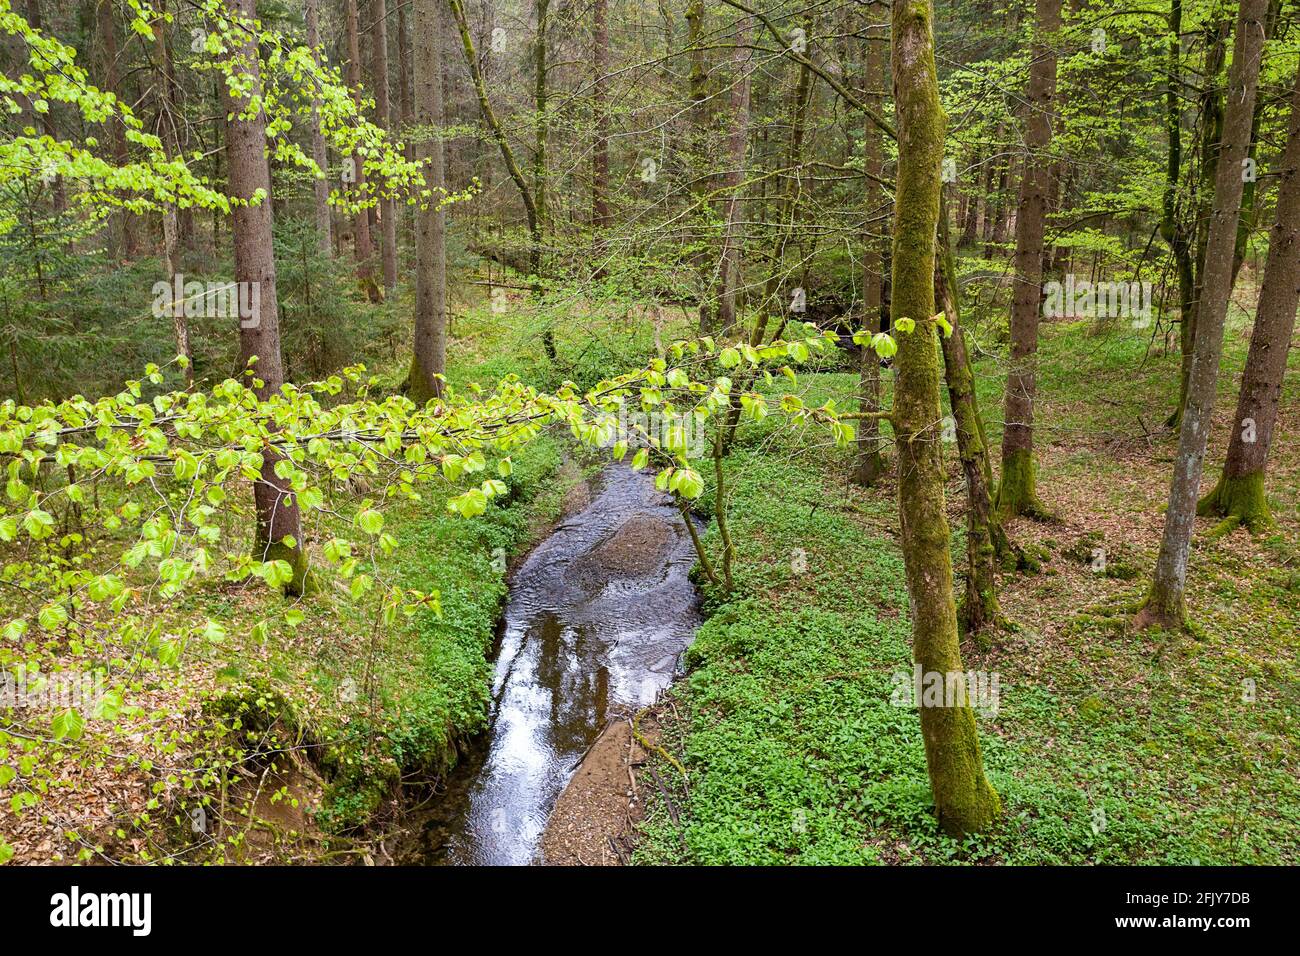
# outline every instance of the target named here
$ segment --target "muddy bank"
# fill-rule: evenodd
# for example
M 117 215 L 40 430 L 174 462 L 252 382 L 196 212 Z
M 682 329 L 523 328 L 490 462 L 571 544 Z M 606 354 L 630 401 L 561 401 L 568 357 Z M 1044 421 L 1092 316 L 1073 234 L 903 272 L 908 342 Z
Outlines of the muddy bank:
M 596 829 L 633 822 L 635 785 L 627 770 L 642 759 L 626 720 L 658 697 L 679 672 L 681 656 L 699 624 L 695 590 L 687 576 L 696 556 L 680 515 L 667 497 L 655 491 L 652 477 L 618 465 L 608 468 L 593 485 L 590 502 L 566 517 L 513 573 L 496 659 L 490 727 L 427 806 L 416 814 L 416 836 L 401 855 L 404 863 L 523 864 L 546 861 L 548 847 L 558 862 L 615 862 L 621 853 L 612 845 L 603 856 Z M 576 771 L 584 784 L 561 796 Z M 588 834 L 580 835 L 576 823 L 585 817 Z M 553 808 L 558 814 L 544 841 Z

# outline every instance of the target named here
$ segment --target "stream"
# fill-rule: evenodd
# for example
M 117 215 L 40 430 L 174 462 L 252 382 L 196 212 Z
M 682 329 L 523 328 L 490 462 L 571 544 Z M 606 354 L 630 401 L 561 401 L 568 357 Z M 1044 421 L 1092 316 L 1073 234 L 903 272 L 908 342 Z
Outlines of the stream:
M 512 575 L 496 656 L 489 727 L 462 758 L 439 794 L 414 813 L 415 844 L 399 854 L 407 864 L 518 865 L 540 862 L 540 844 L 553 804 L 608 720 L 650 705 L 679 672 L 681 657 L 699 625 L 696 592 L 687 576 L 696 556 L 680 515 L 667 496 L 654 490 L 653 475 L 635 472 L 623 465 L 612 465 L 595 481 L 590 504 L 564 519 Z

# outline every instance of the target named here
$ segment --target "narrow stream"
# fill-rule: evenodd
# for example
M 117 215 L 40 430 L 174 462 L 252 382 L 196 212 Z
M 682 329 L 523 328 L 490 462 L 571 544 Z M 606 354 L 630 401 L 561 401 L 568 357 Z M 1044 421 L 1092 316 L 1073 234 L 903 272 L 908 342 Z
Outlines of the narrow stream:
M 402 863 L 504 865 L 538 863 L 540 843 L 551 809 L 579 762 L 610 717 L 628 714 L 650 702 L 672 681 L 699 622 L 694 587 L 687 578 L 695 555 L 681 517 L 666 496 L 655 491 L 652 477 L 615 464 L 604 471 L 588 506 L 567 518 L 534 550 L 512 578 L 496 660 L 490 727 L 429 805 L 416 813 L 416 844 L 400 854 Z

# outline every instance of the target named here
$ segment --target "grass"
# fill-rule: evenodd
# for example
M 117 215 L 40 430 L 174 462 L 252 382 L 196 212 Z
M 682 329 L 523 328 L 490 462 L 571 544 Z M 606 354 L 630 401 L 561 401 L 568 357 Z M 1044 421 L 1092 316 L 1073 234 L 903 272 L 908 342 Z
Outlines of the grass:
M 441 614 L 425 609 L 384 624 L 377 589 L 359 600 L 347 598 L 344 582 L 322 569 L 317 589 L 291 604 L 266 588 L 213 578 L 156 607 L 155 630 L 136 648 L 109 647 L 88 637 L 74 643 L 51 636 L 42 645 L 0 646 L 0 667 L 39 663 L 43 671 L 107 666 L 129 709 L 112 721 L 88 720 L 82 739 L 51 740 L 48 713 L 7 709 L 5 727 L 22 751 L 0 750 L 0 767 L 16 769 L 4 779 L 3 848 L 19 862 L 104 858 L 117 861 L 321 859 L 348 843 L 327 839 L 330 834 L 357 832 L 382 816 L 403 780 L 433 779 L 455 763 L 461 743 L 485 725 L 491 672 L 488 656 L 505 591 L 506 566 L 558 516 L 566 486 L 559 476 L 564 451 L 555 437 L 543 436 L 514 451 L 506 496 L 480 517 L 467 520 L 447 512 L 446 499 L 457 490 L 437 483 L 422 487 L 419 501 L 397 500 L 386 509 L 387 527 L 396 541 L 390 552 L 361 553 L 360 571 L 403 589 L 438 593 Z M 306 533 L 309 552 L 333 536 L 357 537 L 346 516 L 326 513 Z M 495 336 L 502 324 L 481 307 L 464 315 L 463 342 Z M 267 796 L 294 805 L 290 831 L 266 825 Z M 100 558 L 116 555 L 126 544 L 109 533 L 88 542 Z M 170 641 L 206 619 L 221 624 L 211 639 Z M 234 549 L 252 533 L 232 519 L 224 533 Z M 468 361 L 451 376 L 457 386 L 469 382 L 476 372 Z M 195 812 L 207 821 L 200 832 L 187 825 Z M 177 653 L 166 658 L 160 651 L 174 643 Z
M 1063 519 L 1057 524 L 1013 523 L 1011 534 L 1041 557 L 1041 572 L 1001 579 L 1003 610 L 1020 625 L 988 649 L 964 648 L 966 665 L 1000 676 L 998 711 L 978 718 L 986 764 L 1007 811 L 994 832 L 959 843 L 934 826 L 917 714 L 892 704 L 897 673 L 910 671 L 908 608 L 892 484 L 864 492 L 846 484 L 847 462 L 819 432 L 784 433 L 775 419 L 745 426 L 726 469 L 739 562 L 733 594 L 704 589 L 706 620 L 688 656 L 690 671 L 661 708 L 665 746 L 680 754 L 690 776 L 686 787 L 666 761 L 657 768 L 680 814 L 675 824 L 654 783 L 637 860 L 646 863 L 1295 863 L 1299 861 L 1300 565 L 1300 375 L 1288 375 L 1268 486 L 1280 526 L 1272 536 L 1197 539 L 1188 585 L 1197 638 L 1172 641 L 1128 633 L 1125 610 L 1141 595 L 1158 543 L 1174 438 L 1160 425 L 1175 399 L 1177 354 L 1148 353 L 1149 331 L 1055 323 L 1044 327 L 1038 423 L 1039 492 Z M 35 744 L 0 759 L 23 770 L 0 812 L 20 786 L 41 791 L 40 811 L 5 816 L 5 832 L 22 861 L 61 859 L 155 860 L 194 844 L 180 815 L 189 806 L 230 801 L 241 838 L 224 851 L 241 859 L 323 859 L 331 844 L 256 843 L 236 807 L 257 805 L 268 767 L 305 753 L 314 788 L 269 783 L 274 799 L 305 802 L 317 828 L 346 833 L 381 818 L 400 781 L 433 777 L 455 761 L 458 742 L 483 726 L 490 669 L 486 654 L 505 589 L 501 558 L 523 549 L 559 512 L 561 444 L 546 437 L 515 455 L 509 502 L 472 521 L 449 517 L 437 489 L 387 512 L 398 546 L 368 570 L 411 589 L 440 591 L 442 609 L 376 628 L 376 608 L 337 599 L 330 586 L 306 598 L 302 622 L 290 624 L 284 603 L 260 590 L 207 585 L 166 610 L 162 631 L 207 616 L 224 624 L 224 642 L 188 646 L 177 667 L 161 667 L 145 652 L 127 690 L 143 711 L 109 737 L 90 725 L 81 750 Z M 499 314 L 473 301 L 456 310 L 449 377 L 456 388 L 490 384 L 510 373 L 546 385 L 566 376 L 584 384 L 634 365 L 655 346 L 650 317 L 557 297 L 541 312 Z M 1247 342 L 1247 318 L 1238 310 L 1230 324 L 1206 486 L 1217 473 Z M 975 369 L 992 447 L 998 447 L 1004 368 L 989 341 Z M 827 370 L 801 376 L 809 402 L 853 403 L 854 376 Z M 964 566 L 961 475 L 952 454 L 947 493 L 955 567 Z M 538 359 L 537 330 L 554 322 L 564 367 Z M 684 334 L 680 320 L 666 315 L 660 340 Z M 1107 572 L 1095 573 L 1089 561 L 1104 548 Z M 67 651 L 27 645 L 18 656 Z M 88 646 L 86 660 L 117 652 Z M 62 772 L 75 755 L 79 774 Z
M 910 668 L 908 616 L 892 486 L 864 492 L 845 486 L 846 461 L 770 430 L 752 426 L 726 469 L 741 560 L 734 594 L 707 596 L 707 619 L 690 654 L 691 671 L 662 707 L 666 746 L 678 751 L 690 775 L 686 786 L 666 763 L 657 769 L 675 787 L 676 825 L 663 800 L 652 797 L 637 858 L 642 863 L 1283 864 L 1300 862 L 1300 748 L 1296 731 L 1300 702 L 1300 553 L 1297 549 L 1295 409 L 1300 376 L 1290 374 L 1269 478 L 1280 533 L 1259 541 L 1241 533 L 1219 541 L 1197 540 L 1188 592 L 1199 638 L 1171 642 L 1129 633 L 1126 616 L 1154 562 L 1173 439 L 1160 425 L 1176 394 L 1177 355 L 1146 354 L 1148 331 L 1119 329 L 1095 336 L 1086 322 L 1044 327 L 1039 405 L 1040 492 L 1064 517 L 1058 525 L 1016 521 L 1011 533 L 1044 557 L 1040 574 L 1003 577 L 1002 607 L 1021 627 L 986 651 L 964 646 L 966 667 L 999 674 L 998 712 L 978 717 L 988 775 L 1004 800 L 1005 814 L 993 832 L 960 842 L 942 836 L 934 823 L 916 711 L 891 705 L 894 673 Z M 1230 328 L 1206 487 L 1222 454 L 1249 332 L 1239 313 Z M 975 369 L 992 445 L 998 447 L 1004 368 L 995 356 L 985 356 Z M 952 454 L 948 492 L 956 568 L 963 568 L 961 473 Z M 816 397 L 852 395 L 851 376 L 828 374 L 805 379 Z M 1107 549 L 1107 573 L 1096 573 L 1088 560 L 1095 546 Z M 806 573 L 793 572 L 795 554 L 806 554 Z

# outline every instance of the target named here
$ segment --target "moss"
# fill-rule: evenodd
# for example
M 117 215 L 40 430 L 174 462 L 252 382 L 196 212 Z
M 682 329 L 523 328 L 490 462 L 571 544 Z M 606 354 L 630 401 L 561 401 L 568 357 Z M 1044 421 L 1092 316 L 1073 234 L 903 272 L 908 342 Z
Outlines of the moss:
M 1271 530 L 1275 523 L 1265 495 L 1264 472 L 1256 472 L 1240 476 L 1229 476 L 1225 470 L 1212 490 L 1198 503 L 1197 514 L 1204 517 L 1219 516 L 1225 518 L 1211 533 L 1213 537 L 1228 533 L 1243 525 L 1253 533 L 1258 534 Z
M 1146 597 L 1138 607 L 1133 623 L 1134 629 L 1139 631 L 1150 630 L 1161 630 L 1176 634 L 1187 632 L 1188 622 L 1185 604 L 1181 595 L 1173 595 L 1153 584 Z
M 1045 521 L 1055 520 L 1055 515 L 1037 498 L 1036 479 L 1037 464 L 1030 449 L 1019 449 L 1003 457 L 1003 470 L 996 497 L 995 510 L 999 518 L 1004 520 L 1019 515 Z
M 417 353 L 412 355 L 412 360 L 408 375 L 403 386 L 403 390 L 408 398 L 418 406 L 422 406 L 432 399 L 438 397 L 437 391 L 430 384 L 431 377 L 424 368 Z
M 316 589 L 315 581 L 309 570 L 309 563 L 305 550 L 300 547 L 291 547 L 282 541 L 265 544 L 258 544 L 254 551 L 266 562 L 282 560 L 289 564 L 293 571 L 292 577 L 284 586 L 284 592 L 287 596 L 300 597 Z

